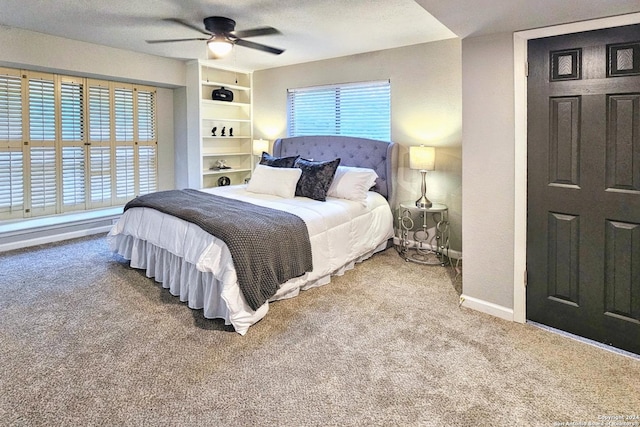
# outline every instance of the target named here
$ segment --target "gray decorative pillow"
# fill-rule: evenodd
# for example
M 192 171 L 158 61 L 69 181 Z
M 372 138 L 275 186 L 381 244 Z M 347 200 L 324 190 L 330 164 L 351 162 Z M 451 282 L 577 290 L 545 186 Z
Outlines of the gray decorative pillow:
M 342 159 L 338 158 L 334 160 L 323 162 L 317 162 L 300 159 L 296 160 L 294 167 L 302 169 L 302 174 L 297 184 L 295 195 L 309 198 L 320 201 L 326 201 L 326 196 L 329 188 L 332 182 L 337 169 Z
M 260 164 L 273 167 L 293 168 L 295 163 L 299 156 L 283 157 L 278 157 L 272 156 L 264 151 L 261 157 Z

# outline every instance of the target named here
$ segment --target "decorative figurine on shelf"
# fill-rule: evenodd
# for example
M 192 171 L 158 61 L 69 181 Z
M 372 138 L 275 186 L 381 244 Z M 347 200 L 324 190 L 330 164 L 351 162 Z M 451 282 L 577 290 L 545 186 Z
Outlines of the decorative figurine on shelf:
M 225 127 L 223 127 L 221 131 L 221 135 L 222 137 L 226 136 L 225 131 Z
M 211 131 L 212 132 L 212 136 L 216 136 L 217 127 L 214 126 Z
M 217 161 L 216 166 L 219 169 L 230 169 L 232 168 L 226 165 L 226 161 L 222 159 L 221 159 Z
M 229 131 L 229 137 L 233 137 L 233 128 L 230 128 Z

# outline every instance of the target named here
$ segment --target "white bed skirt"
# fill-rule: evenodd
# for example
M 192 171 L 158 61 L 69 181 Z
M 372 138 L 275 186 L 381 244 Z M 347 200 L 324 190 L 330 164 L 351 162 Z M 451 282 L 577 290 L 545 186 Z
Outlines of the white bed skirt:
M 230 304 L 235 307 L 230 311 L 228 302 L 223 298 L 224 284 L 213 273 L 201 271 L 193 264 L 167 250 L 154 245 L 144 240 L 125 234 L 110 236 L 110 245 L 113 252 L 130 261 L 130 267 L 145 270 L 147 277 L 153 278 L 182 302 L 186 302 L 191 309 L 202 309 L 204 317 L 210 319 L 223 318 L 226 325 L 232 325 L 237 333 L 245 335 L 250 326 L 262 319 L 268 312 L 269 301 L 255 311 L 248 306 L 238 286 L 233 294 L 236 301 Z M 361 262 L 387 247 L 386 240 L 373 250 L 347 263 L 329 275 L 310 281 L 306 280 L 307 274 L 284 283 L 270 301 L 295 297 L 300 291 L 327 284 L 331 281 L 331 276 L 340 275 L 353 268 L 355 264 Z

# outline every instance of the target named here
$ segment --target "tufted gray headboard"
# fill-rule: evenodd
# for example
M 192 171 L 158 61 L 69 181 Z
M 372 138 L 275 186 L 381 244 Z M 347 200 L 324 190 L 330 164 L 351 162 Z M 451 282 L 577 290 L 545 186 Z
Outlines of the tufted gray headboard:
M 273 155 L 279 157 L 299 155 L 304 158 L 320 161 L 332 160 L 336 158 L 341 158 L 340 166 L 362 167 L 372 169 L 379 175 L 373 190 L 385 196 L 393 208 L 395 201 L 395 177 L 397 172 L 398 154 L 398 147 L 396 143 L 362 138 L 342 136 L 301 136 L 277 139 L 274 143 Z

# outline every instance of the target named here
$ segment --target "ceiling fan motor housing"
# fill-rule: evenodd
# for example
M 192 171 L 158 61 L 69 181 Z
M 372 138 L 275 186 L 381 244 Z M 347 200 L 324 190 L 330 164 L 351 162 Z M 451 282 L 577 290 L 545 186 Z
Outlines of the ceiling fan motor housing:
M 210 32 L 214 34 L 223 34 L 231 32 L 235 30 L 236 22 L 230 18 L 215 16 L 205 18 L 203 22 L 206 29 Z

